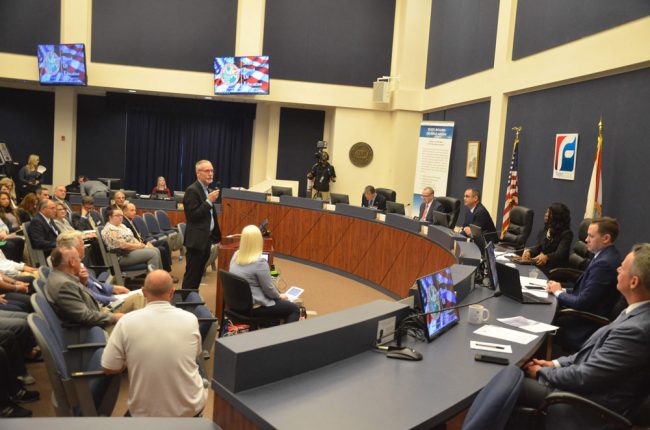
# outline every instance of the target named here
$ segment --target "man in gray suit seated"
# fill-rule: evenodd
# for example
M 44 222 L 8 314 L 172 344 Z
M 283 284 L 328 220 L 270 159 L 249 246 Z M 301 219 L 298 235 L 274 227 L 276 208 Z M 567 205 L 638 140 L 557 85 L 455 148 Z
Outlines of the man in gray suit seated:
M 54 248 L 51 255 L 53 269 L 47 279 L 45 291 L 47 298 L 60 318 L 65 321 L 86 326 L 97 325 L 105 327 L 114 325 L 123 314 L 106 312 L 102 311 L 100 305 L 87 288 L 81 284 L 78 277 L 81 269 L 81 262 L 78 252 L 74 247 Z
M 634 246 L 617 270 L 617 288 L 627 301 L 628 306 L 615 321 L 595 332 L 583 345 L 577 353 L 551 361 L 533 359 L 523 367 L 527 375 L 518 401 L 524 406 L 539 407 L 546 396 L 556 390 L 572 392 L 583 396 L 629 418 L 633 415 L 648 392 L 650 379 L 650 243 Z M 588 414 L 581 414 L 579 410 L 559 405 L 550 407 L 547 419 L 547 429 L 552 423 L 552 428 L 598 428 L 598 421 L 590 422 Z

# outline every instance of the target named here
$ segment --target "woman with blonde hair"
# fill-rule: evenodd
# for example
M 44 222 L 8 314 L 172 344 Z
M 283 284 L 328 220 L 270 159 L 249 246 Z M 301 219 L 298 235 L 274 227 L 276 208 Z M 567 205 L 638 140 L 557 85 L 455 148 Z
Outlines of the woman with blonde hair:
M 171 192 L 167 186 L 165 178 L 163 176 L 159 176 L 161 177 L 158 177 L 156 186 L 152 189 L 151 194 L 152 198 L 155 196 L 172 198 L 171 197 Z
M 56 209 L 55 216 L 53 222 L 60 232 L 75 231 L 74 227 L 72 226 L 67 218 L 67 210 L 65 206 L 61 203 L 56 203 Z
M 21 168 L 18 175 L 21 196 L 24 196 L 30 192 L 34 192 L 40 185 L 41 174 L 38 170 L 40 159 L 38 155 L 34 154 L 30 154 L 26 165 Z
M 257 226 L 249 225 L 242 230 L 239 249 L 234 255 L 230 263 L 230 272 L 247 280 L 251 290 L 253 301 L 252 315 L 256 317 L 275 317 L 284 319 L 287 323 L 299 320 L 300 310 L 298 306 L 288 300 L 286 295 L 278 292 L 272 280 L 268 263 L 261 256 L 263 249 L 263 240 L 261 232 Z
M 18 205 L 16 199 L 17 199 L 15 189 L 15 185 L 14 180 L 8 177 L 0 179 L 0 191 L 4 191 L 8 192 L 10 196 L 13 209 L 17 209 Z

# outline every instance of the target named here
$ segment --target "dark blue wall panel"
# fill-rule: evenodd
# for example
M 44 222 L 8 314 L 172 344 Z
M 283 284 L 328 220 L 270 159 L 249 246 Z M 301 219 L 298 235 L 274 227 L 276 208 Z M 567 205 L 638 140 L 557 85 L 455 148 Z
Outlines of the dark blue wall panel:
M 482 71 L 493 68 L 499 4 L 499 0 L 433 0 L 430 24 L 426 79 L 426 89 L 431 87 Z
M 53 148 L 54 136 L 54 92 L 34 91 L 0 88 L 0 142 L 5 142 L 14 160 L 19 163 L 19 167 L 25 165 L 30 154 L 37 154 L 40 158 L 40 164 L 48 169 L 41 181 L 46 184 L 51 183 L 52 179 Z
M 266 2 L 266 9 L 264 33 L 264 54 L 270 56 L 271 77 L 289 80 L 370 87 L 376 78 L 390 74 L 390 69 L 395 11 L 395 0 L 273 0 Z
M 213 57 L 234 55 L 236 30 L 237 0 L 193 0 L 189 2 L 181 0 L 94 0 L 92 12 L 92 61 L 96 62 L 182 70 L 209 72 L 213 70 Z
M 426 114 L 423 119 L 433 121 L 455 121 L 447 192 L 435 190 L 437 195 L 445 195 L 460 199 L 462 204 L 462 197 L 464 192 L 468 187 L 482 189 L 487 135 L 489 117 L 490 101 L 484 102 Z M 479 175 L 477 179 L 466 177 L 467 141 L 480 141 Z M 460 224 L 464 219 L 464 211 L 461 207 Z
M 300 181 L 299 190 L 299 195 L 304 197 L 306 188 L 306 176 L 315 162 L 316 142 L 323 139 L 325 111 L 288 108 L 281 108 L 280 123 L 277 168 L 276 178 L 280 179 Z
M 604 124 L 603 171 L 603 202 L 604 214 L 618 219 L 621 224 L 620 246 L 626 252 L 636 241 L 648 241 L 649 233 L 647 217 L 650 212 L 650 200 L 646 195 L 650 154 L 650 122 L 647 117 L 650 110 L 650 68 L 619 75 L 512 97 L 509 101 L 506 130 L 523 125 L 520 144 L 519 184 L 520 204 L 535 209 L 535 224 L 529 244 L 541 227 L 545 208 L 554 201 L 561 201 L 571 209 L 574 232 L 584 215 L 587 194 L 595 156 L 598 131 L 597 123 L 602 114 Z M 579 132 L 576 174 L 574 181 L 552 179 L 555 134 Z M 508 131 L 503 155 L 502 184 L 505 184 L 513 143 L 512 134 Z M 502 185 L 499 203 L 499 224 L 504 201 L 505 185 Z
M 60 1 L 44 0 L 23 0 L 17 1 L 5 0 L 0 2 L 0 52 L 6 52 L 10 53 L 36 56 L 38 44 L 54 44 L 60 42 Z
M 517 7 L 517 17 L 513 53 L 513 59 L 517 59 L 591 35 L 636 19 L 650 15 L 650 0 L 626 0 L 622 1 L 602 0 L 518 0 Z

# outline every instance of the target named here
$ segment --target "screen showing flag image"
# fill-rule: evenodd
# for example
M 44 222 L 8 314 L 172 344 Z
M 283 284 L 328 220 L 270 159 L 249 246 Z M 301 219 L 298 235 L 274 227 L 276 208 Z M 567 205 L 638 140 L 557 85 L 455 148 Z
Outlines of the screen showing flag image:
M 270 87 L 269 78 L 269 56 L 243 56 L 241 57 L 216 57 L 214 61 L 214 90 L 215 94 L 255 94 L 268 95 Z
M 451 268 L 446 268 L 440 271 L 420 278 L 416 281 L 418 288 L 420 302 L 426 329 L 426 334 L 428 341 L 432 341 L 458 322 L 458 310 L 452 309 L 456 304 L 456 297 L 454 289 Z
M 37 50 L 39 73 L 39 82 L 43 85 L 62 85 L 85 86 L 87 82 L 85 55 L 85 48 L 84 44 L 45 44 L 39 45 Z

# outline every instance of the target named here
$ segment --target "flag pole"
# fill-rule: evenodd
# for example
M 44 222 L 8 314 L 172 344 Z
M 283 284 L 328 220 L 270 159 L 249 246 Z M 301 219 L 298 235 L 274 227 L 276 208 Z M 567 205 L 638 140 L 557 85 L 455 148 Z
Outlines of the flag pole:
M 511 164 L 508 176 L 508 183 L 506 189 L 506 199 L 503 214 L 501 237 L 503 239 L 510 223 L 509 214 L 512 208 L 518 205 L 518 188 L 517 181 L 518 183 L 517 173 L 518 167 L 514 165 L 515 163 L 515 157 L 518 151 L 519 139 L 519 135 L 523 128 L 520 126 L 512 127 L 512 131 L 515 131 L 515 137 L 513 147 L 513 151 L 511 159 Z

